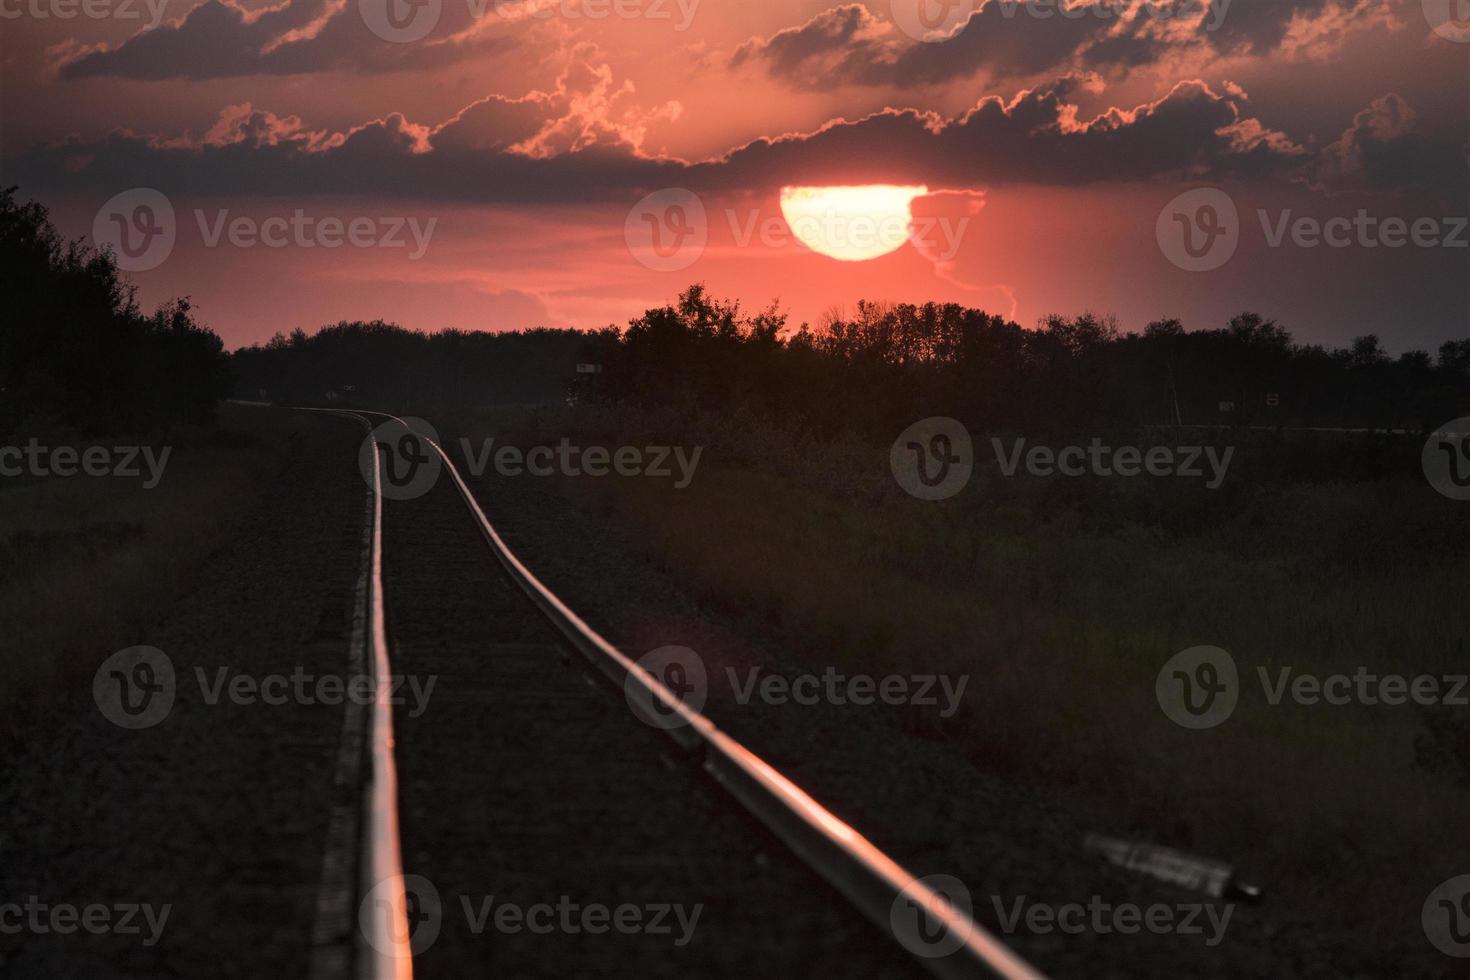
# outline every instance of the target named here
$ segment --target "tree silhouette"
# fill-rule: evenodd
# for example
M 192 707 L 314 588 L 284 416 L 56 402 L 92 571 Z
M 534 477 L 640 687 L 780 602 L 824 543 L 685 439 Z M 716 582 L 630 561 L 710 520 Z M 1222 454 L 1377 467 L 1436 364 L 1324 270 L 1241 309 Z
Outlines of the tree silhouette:
M 63 241 L 39 203 L 17 204 L 14 187 L 0 191 L 0 304 L 8 312 L 0 333 L 0 434 L 64 427 L 86 435 L 144 431 L 182 421 L 206 421 L 230 386 L 220 338 L 195 322 L 188 298 L 170 300 L 149 316 L 139 311 L 134 288 L 121 277 L 113 255 L 80 241 Z

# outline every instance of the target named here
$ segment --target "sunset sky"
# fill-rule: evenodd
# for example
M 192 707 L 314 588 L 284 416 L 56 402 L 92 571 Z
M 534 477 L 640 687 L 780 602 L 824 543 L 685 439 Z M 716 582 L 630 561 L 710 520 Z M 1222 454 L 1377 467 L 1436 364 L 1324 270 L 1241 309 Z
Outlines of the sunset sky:
M 280 3 L 154 0 L 3 0 L 2 180 L 46 204 L 66 235 L 128 234 L 171 245 L 130 260 L 145 306 L 184 292 L 231 347 L 342 319 L 389 319 L 417 329 L 608 325 L 664 302 L 694 280 L 757 307 L 778 298 L 797 324 L 863 299 L 961 302 L 1032 324 L 1047 312 L 1115 314 L 1126 329 L 1172 315 L 1193 328 L 1214 327 L 1247 308 L 1278 320 L 1302 340 L 1336 346 L 1373 331 L 1395 352 L 1470 336 L 1469 22 L 1453 21 L 1454 0 L 1211 0 L 1099 0 L 1082 4 L 876 0 L 867 4 L 784 0 L 285 0 Z M 1339 219 L 1330 245 L 1296 221 Z M 792 190 L 882 184 L 859 194 Z

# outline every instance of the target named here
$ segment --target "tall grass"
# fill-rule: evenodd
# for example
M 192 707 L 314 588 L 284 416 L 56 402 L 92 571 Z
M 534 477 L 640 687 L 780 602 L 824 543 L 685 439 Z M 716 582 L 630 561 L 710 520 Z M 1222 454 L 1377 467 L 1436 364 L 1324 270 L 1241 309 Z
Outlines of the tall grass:
M 1272 918 L 1327 936 L 1349 962 L 1384 972 L 1447 973 L 1452 961 L 1430 948 L 1419 925 L 1421 904 L 1436 883 L 1470 869 L 1470 844 L 1462 835 L 1470 708 L 1268 704 L 1256 669 L 1318 673 L 1465 674 L 1470 605 L 1463 598 L 1470 553 L 1470 524 L 1458 505 L 1437 495 L 1418 472 L 1418 445 L 1375 438 L 1221 434 L 1209 438 L 1237 446 L 1230 477 L 1217 493 L 1185 480 L 1071 480 L 1001 477 L 994 464 L 981 465 L 965 493 L 937 504 L 908 498 L 888 475 L 888 447 L 846 437 L 825 443 L 757 418 L 690 419 L 669 415 L 545 411 L 473 422 L 508 439 L 577 432 L 586 439 L 708 445 L 696 481 L 685 491 L 646 478 L 566 481 L 566 491 L 633 528 L 630 536 L 704 601 L 781 631 L 794 655 L 854 670 L 947 672 L 972 676 L 961 717 L 946 730 L 980 769 L 1029 785 L 1104 832 L 1131 835 L 1230 859 L 1268 888 Z M 1235 714 L 1217 729 L 1190 732 L 1169 722 L 1154 697 L 1158 670 L 1178 650 L 1205 644 L 1226 648 L 1240 667 L 1243 694 Z M 1143 444 L 1199 441 L 1197 435 L 1143 437 Z
M 287 458 L 292 433 L 317 423 L 305 417 L 225 406 L 215 427 L 181 429 L 167 435 L 141 440 L 126 437 L 100 441 L 107 446 L 144 443 L 173 449 L 158 486 L 143 490 L 141 479 L 120 477 L 0 478 L 0 623 L 4 623 L 4 643 L 0 645 L 0 742 L 27 733 L 33 721 L 65 699 L 90 699 L 90 677 L 102 660 L 120 648 L 145 643 L 150 629 L 193 584 L 205 559 L 229 540 L 234 529 Z M 44 445 L 80 444 L 58 433 L 39 440 Z

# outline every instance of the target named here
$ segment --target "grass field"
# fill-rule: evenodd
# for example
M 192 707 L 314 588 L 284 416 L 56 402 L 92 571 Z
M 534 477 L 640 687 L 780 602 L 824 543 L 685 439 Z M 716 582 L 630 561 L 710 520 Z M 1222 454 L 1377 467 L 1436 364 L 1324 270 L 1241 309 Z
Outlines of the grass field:
M 1237 448 L 1230 476 L 1217 492 L 1180 479 L 1003 478 L 992 461 L 950 501 L 924 502 L 903 494 L 888 472 L 888 446 L 850 438 L 823 443 L 749 417 L 702 423 L 670 416 L 608 415 L 588 409 L 501 413 L 463 421 L 458 430 L 516 441 L 572 434 L 592 445 L 673 443 L 708 446 L 697 479 L 683 491 L 662 480 L 615 477 L 560 481 L 562 492 L 624 524 L 700 600 L 779 632 L 791 652 L 813 663 L 867 671 L 937 671 L 971 676 L 962 712 L 942 729 L 984 771 L 1022 782 L 1103 832 L 1173 845 L 1231 861 L 1265 889 L 1273 917 L 1325 936 L 1347 965 L 1389 974 L 1448 975 L 1455 962 L 1429 947 L 1420 924 L 1422 902 L 1439 882 L 1470 870 L 1470 844 L 1460 832 L 1470 798 L 1470 707 L 1270 703 L 1257 671 L 1302 673 L 1465 674 L 1470 609 L 1464 599 L 1470 526 L 1464 507 L 1434 493 L 1420 471 L 1417 439 L 1216 432 L 1209 440 Z M 1169 721 L 1155 695 L 1156 678 L 1171 655 L 1197 645 L 1221 646 L 1240 666 L 1241 702 L 1227 722 L 1212 730 L 1190 731 Z M 1143 438 L 1143 445 L 1201 440 L 1197 434 Z
M 318 423 L 308 417 L 225 405 L 215 427 L 183 429 L 164 437 L 79 441 L 58 433 L 40 439 L 41 445 L 146 445 L 171 448 L 161 481 L 144 490 L 144 479 L 110 476 L 0 477 L 0 622 L 5 623 L 5 643 L 0 648 L 0 668 L 7 681 L 0 689 L 0 741 L 14 738 L 63 698 L 90 690 L 90 678 L 102 660 L 119 649 L 146 642 L 149 630 L 189 588 L 205 560 L 224 542 L 290 453 L 291 433 Z

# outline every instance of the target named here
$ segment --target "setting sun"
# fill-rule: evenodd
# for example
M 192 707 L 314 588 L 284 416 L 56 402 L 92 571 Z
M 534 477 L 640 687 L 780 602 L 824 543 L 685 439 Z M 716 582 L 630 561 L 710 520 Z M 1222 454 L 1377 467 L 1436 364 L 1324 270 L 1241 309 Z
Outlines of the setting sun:
M 795 237 L 813 251 L 842 261 L 865 261 L 893 252 L 908 240 L 912 218 L 910 207 L 913 200 L 928 193 L 926 186 L 866 185 L 822 187 L 784 187 L 781 192 L 781 210 Z

